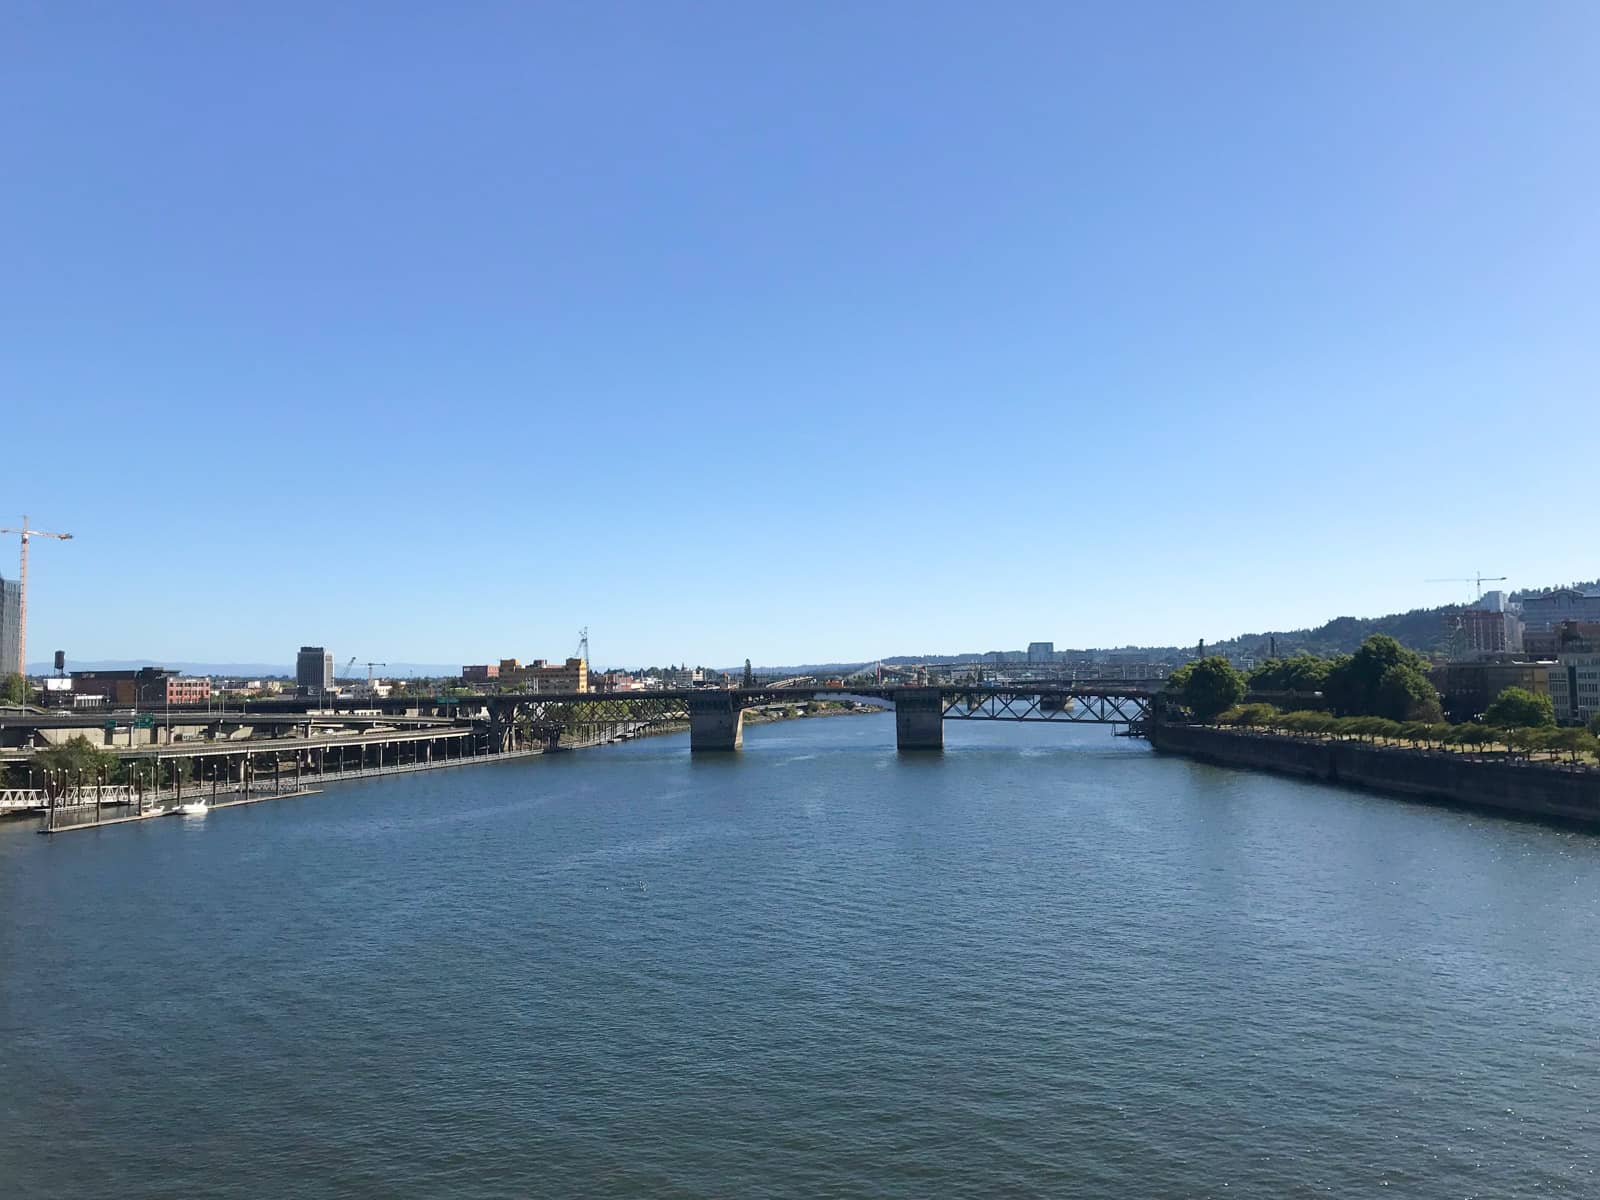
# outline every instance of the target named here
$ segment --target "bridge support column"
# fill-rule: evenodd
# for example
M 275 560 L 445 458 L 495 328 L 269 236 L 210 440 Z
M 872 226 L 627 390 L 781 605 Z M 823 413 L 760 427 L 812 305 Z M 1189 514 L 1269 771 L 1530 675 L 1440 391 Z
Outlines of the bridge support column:
M 895 694 L 897 749 L 901 751 L 943 751 L 943 704 L 939 688 L 923 689 L 900 689 Z
M 518 715 L 518 708 L 514 701 L 491 702 L 488 706 L 488 719 L 486 731 L 492 751 L 496 753 L 504 753 L 514 748 L 516 719 Z
M 732 694 L 711 692 L 703 696 L 692 696 L 688 704 L 690 719 L 690 744 L 692 752 L 730 752 L 742 748 L 744 706 Z

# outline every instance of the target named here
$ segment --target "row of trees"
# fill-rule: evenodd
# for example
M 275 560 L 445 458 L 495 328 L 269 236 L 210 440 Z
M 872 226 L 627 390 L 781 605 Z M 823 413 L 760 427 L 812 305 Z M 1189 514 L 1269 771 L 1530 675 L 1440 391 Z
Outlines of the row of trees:
M 1340 717 L 1381 717 L 1392 721 L 1438 723 L 1444 719 L 1439 696 L 1428 677 L 1428 661 L 1387 635 L 1370 636 L 1355 653 L 1326 659 L 1306 654 L 1270 660 L 1244 676 L 1220 655 L 1185 664 L 1169 679 L 1168 690 L 1200 720 L 1211 720 L 1242 700 L 1248 691 L 1320 694 L 1333 714 Z M 1556 723 L 1550 697 L 1510 687 L 1497 697 L 1485 717 L 1486 723 L 1504 727 L 1552 727 Z
M 1442 721 L 1439 697 L 1430 680 L 1428 660 L 1385 634 L 1368 637 L 1355 653 L 1323 659 L 1305 653 L 1260 664 L 1247 678 L 1248 687 L 1256 691 L 1320 692 L 1336 714 L 1343 716 L 1380 716 L 1399 721 Z
M 1330 713 L 1310 710 L 1282 712 L 1270 704 L 1239 705 L 1218 715 L 1217 723 L 1244 728 L 1259 728 L 1278 733 L 1343 738 L 1369 742 L 1403 742 L 1434 749 L 1453 747 L 1478 750 L 1503 745 L 1514 754 L 1528 755 L 1544 751 L 1566 754 L 1573 763 L 1583 756 L 1600 756 L 1600 716 L 1591 721 L 1588 728 L 1555 728 L 1553 724 L 1509 726 L 1474 722 L 1455 724 L 1422 721 L 1400 722 L 1377 716 L 1338 717 Z

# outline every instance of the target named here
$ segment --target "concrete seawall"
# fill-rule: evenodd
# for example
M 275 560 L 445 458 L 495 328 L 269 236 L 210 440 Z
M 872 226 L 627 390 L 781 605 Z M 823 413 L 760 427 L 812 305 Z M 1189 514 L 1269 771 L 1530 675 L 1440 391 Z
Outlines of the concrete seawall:
M 1600 772 L 1563 769 L 1557 766 L 1471 760 L 1455 754 L 1366 745 L 1349 741 L 1328 741 L 1155 722 L 1148 728 L 1149 740 L 1157 751 L 1179 754 L 1217 765 L 1253 769 L 1386 793 L 1431 802 L 1558 819 L 1600 829 Z

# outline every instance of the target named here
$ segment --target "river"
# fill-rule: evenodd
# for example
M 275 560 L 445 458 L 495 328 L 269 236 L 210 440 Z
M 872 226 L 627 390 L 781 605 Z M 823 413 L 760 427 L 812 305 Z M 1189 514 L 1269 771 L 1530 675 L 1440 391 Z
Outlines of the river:
M 0 1188 L 12 1197 L 1191 1197 L 1599 1195 L 1600 837 L 1194 764 L 1095 728 L 950 722 L 943 756 L 896 756 L 891 716 L 797 721 L 748 729 L 742 755 L 692 759 L 682 735 L 540 759 L 336 785 L 315 796 L 43 839 L 14 821 L 0 832 Z

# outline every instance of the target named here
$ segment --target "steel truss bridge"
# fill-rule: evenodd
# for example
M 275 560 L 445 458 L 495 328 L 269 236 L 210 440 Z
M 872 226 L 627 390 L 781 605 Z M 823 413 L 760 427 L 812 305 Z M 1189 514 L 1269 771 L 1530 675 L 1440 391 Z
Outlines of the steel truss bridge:
M 742 689 L 702 689 L 629 693 L 491 694 L 459 697 L 442 706 L 484 723 L 494 746 L 505 751 L 540 742 L 554 748 L 567 733 L 605 728 L 618 732 L 671 722 L 689 722 L 693 750 L 733 750 L 742 745 L 742 717 L 746 709 L 824 699 L 854 700 L 892 707 L 896 714 L 897 744 L 901 749 L 934 749 L 943 747 L 943 720 L 1040 722 L 1115 725 L 1137 733 L 1149 718 L 1163 681 L 1111 680 L 1033 683 L 858 687 L 818 684 Z M 407 701 L 418 716 L 433 711 L 427 702 Z
M 1144 694 L 1122 694 L 1110 692 L 1039 692 L 998 686 L 943 696 L 943 720 L 1001 720 L 1136 726 L 1148 719 L 1152 697 Z
M 378 754 L 403 755 L 410 741 L 445 743 L 468 737 L 475 753 L 498 753 L 620 737 L 669 724 L 688 724 L 693 751 L 731 751 L 742 745 L 743 715 L 748 709 L 833 699 L 879 705 L 895 711 L 896 745 L 904 750 L 942 749 L 944 721 L 997 721 L 1111 725 L 1138 734 L 1151 717 L 1165 682 L 1158 679 L 1082 679 L 920 684 L 852 684 L 799 679 L 749 688 L 707 688 L 630 692 L 546 693 L 496 693 L 342 701 L 284 699 L 250 704 L 241 712 L 221 718 L 224 726 L 296 727 L 299 736 L 203 741 L 129 747 L 123 757 L 231 757 L 288 752 L 301 756 L 345 744 L 378 746 Z M 320 727 L 347 719 L 363 727 L 340 735 L 324 734 Z M 171 706 L 173 724 L 204 711 L 203 706 Z M 24 762 L 31 758 L 31 749 L 0 750 L 0 759 Z M 17 724 L 49 725 L 53 718 L 37 717 Z

